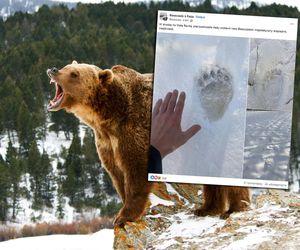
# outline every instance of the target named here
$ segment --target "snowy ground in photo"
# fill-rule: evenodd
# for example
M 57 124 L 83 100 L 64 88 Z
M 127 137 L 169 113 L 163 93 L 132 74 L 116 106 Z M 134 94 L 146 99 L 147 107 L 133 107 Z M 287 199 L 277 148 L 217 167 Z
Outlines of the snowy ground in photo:
M 163 160 L 163 173 L 167 174 L 242 178 L 243 150 L 245 134 L 246 104 L 250 43 L 249 39 L 243 38 L 191 35 L 169 34 L 159 33 L 157 37 L 153 105 L 168 92 L 174 89 L 186 92 L 186 102 L 183 114 L 182 123 L 183 131 L 195 124 L 200 124 L 202 129 L 184 145 Z M 233 97 L 224 98 L 226 108 L 222 111 L 223 105 L 219 107 L 222 114 L 217 116 L 208 114 L 209 99 L 203 103 L 202 99 L 206 97 L 218 103 L 218 96 L 221 100 L 225 94 L 232 88 Z M 218 92 L 218 74 L 223 72 L 224 78 L 232 77 L 230 85 L 224 84 L 225 88 L 222 93 Z M 203 87 L 199 88 L 199 77 L 203 77 Z M 212 84 L 209 91 L 208 84 Z M 214 111 L 219 110 L 214 107 Z M 216 79 L 211 81 L 212 77 Z
M 293 103 L 294 78 L 295 70 L 296 46 L 296 41 L 265 39 L 251 39 L 251 45 L 249 71 L 248 102 L 247 106 L 249 109 L 268 110 L 279 110 L 292 111 Z
M 114 233 L 113 229 L 103 229 L 93 234 L 87 235 L 57 235 L 43 236 L 22 238 L 13 240 L 9 240 L 4 242 L 0 242 L 0 249 L 7 250 L 20 250 L 18 249 L 27 250 L 100 250 L 108 250 L 113 249 Z
M 285 111 L 247 111 L 246 129 L 245 150 L 244 158 L 245 157 L 243 177 L 249 179 L 256 179 L 286 181 L 288 168 L 290 148 L 291 126 L 291 122 L 292 116 L 291 112 Z

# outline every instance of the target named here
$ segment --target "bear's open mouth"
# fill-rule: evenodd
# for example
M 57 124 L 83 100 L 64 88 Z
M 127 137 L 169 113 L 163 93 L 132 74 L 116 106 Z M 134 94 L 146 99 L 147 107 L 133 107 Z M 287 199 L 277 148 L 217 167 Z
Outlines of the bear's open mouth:
M 56 90 L 55 97 L 51 100 L 50 101 L 47 108 L 49 109 L 47 110 L 53 110 L 57 108 L 61 103 L 63 99 L 64 95 L 64 93 L 63 89 L 60 85 L 60 84 L 55 81 L 52 78 L 50 81 L 50 84 L 55 84 Z

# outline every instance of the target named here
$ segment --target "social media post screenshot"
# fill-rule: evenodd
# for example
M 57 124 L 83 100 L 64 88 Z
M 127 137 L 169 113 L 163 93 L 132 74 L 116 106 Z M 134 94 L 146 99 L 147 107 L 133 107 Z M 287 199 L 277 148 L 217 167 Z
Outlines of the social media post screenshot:
M 165 124 L 170 140 L 163 137 L 154 146 L 161 153 L 162 163 L 158 169 L 151 167 L 151 155 L 148 174 L 148 181 L 174 182 L 270 188 L 288 189 L 288 171 L 290 151 L 293 101 L 297 30 L 297 18 L 283 18 L 168 11 L 158 11 L 153 95 L 151 139 L 155 137 Z M 171 143 L 170 150 L 164 144 Z

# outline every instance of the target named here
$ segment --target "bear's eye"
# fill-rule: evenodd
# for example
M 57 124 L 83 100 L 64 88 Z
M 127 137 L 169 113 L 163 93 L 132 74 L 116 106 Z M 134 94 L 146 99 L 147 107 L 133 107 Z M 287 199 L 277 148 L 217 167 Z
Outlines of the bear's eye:
M 78 77 L 78 73 L 76 72 L 71 72 L 70 74 L 72 78 L 77 78 Z

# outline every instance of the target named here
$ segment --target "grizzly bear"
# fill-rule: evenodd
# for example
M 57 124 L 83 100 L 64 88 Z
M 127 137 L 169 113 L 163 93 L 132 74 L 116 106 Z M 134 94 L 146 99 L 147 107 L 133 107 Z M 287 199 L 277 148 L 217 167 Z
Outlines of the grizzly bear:
M 235 212 L 244 211 L 248 210 L 250 205 L 250 196 L 248 188 L 229 186 L 203 185 L 203 203 L 201 208 L 195 210 L 194 214 L 198 216 L 216 215 L 220 215 L 220 219 L 225 219 L 229 217 L 231 213 Z
M 97 151 L 101 161 L 111 177 L 114 185 L 123 202 L 123 206 L 114 220 L 114 224 L 121 224 L 127 221 L 135 221 L 143 214 L 151 189 L 152 183 L 147 181 L 148 169 L 147 165 L 149 145 L 151 109 L 152 81 L 152 74 L 141 74 L 133 70 L 123 66 L 115 66 L 111 69 L 107 69 L 103 70 L 93 65 L 83 64 L 79 64 L 75 61 L 59 70 L 55 68 L 46 70 L 50 78 L 50 83 L 55 84 L 56 92 L 54 99 L 49 102 L 48 110 L 53 111 L 63 109 L 74 114 L 83 122 L 90 126 L 94 131 Z
M 56 89 L 55 97 L 49 102 L 48 111 L 56 111 L 62 109 L 72 113 L 94 130 L 97 152 L 102 163 L 109 174 L 117 191 L 123 202 L 123 206 L 114 220 L 114 224 L 122 224 L 128 221 L 136 221 L 143 215 L 153 183 L 147 181 L 148 169 L 148 153 L 150 141 L 150 137 L 152 82 L 152 74 L 141 74 L 132 69 L 119 65 L 104 70 L 90 64 L 79 64 L 75 61 L 59 70 L 56 68 L 48 69 L 47 73 L 50 78 L 50 83 L 55 85 Z M 212 197 L 199 215 L 203 215 L 222 210 L 226 201 L 237 201 L 240 193 L 243 200 L 248 201 L 245 197 L 245 191 L 239 188 L 232 188 L 227 192 L 224 186 L 221 193 L 216 189 L 211 190 L 204 188 L 204 197 Z M 241 207 L 239 202 L 233 202 L 230 211 L 240 211 Z M 229 192 L 236 190 L 234 198 Z M 227 198 L 221 198 L 213 199 L 222 195 Z M 217 211 L 214 207 L 220 207 Z

